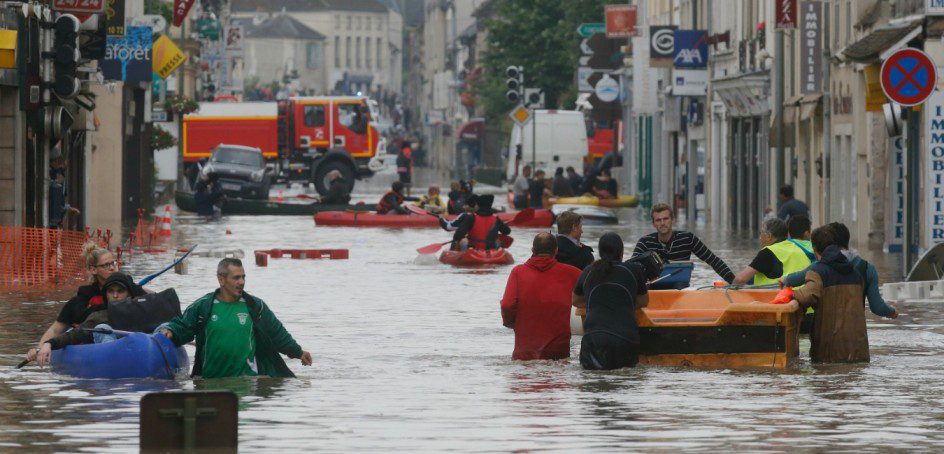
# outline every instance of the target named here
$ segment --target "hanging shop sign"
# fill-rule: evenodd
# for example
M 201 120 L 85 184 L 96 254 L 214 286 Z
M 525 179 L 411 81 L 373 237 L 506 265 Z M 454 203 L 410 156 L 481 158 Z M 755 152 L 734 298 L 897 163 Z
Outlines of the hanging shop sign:
M 52 5 L 52 9 L 57 12 L 71 12 L 91 14 L 99 14 L 105 12 L 105 0 L 53 0 Z
M 776 6 L 775 16 L 777 29 L 795 29 L 797 26 L 797 0 L 776 0 Z
M 802 94 L 812 94 L 822 92 L 822 62 L 823 58 L 822 41 L 822 3 L 818 1 L 804 1 L 801 6 L 801 24 L 801 63 L 800 67 L 801 73 L 801 82 L 800 86 Z
M 707 42 L 708 34 L 706 30 L 674 30 L 673 64 L 675 68 L 707 68 L 708 58 L 708 49 Z
M 651 26 L 649 36 L 649 55 L 651 66 L 656 67 L 671 67 L 674 55 L 674 34 L 677 26 Z
M 706 69 L 697 69 L 693 70 L 681 69 L 677 69 L 673 71 L 673 79 L 674 81 L 672 94 L 678 96 L 705 96 L 707 92 L 708 72 Z
M 611 39 L 616 38 L 626 38 L 636 36 L 637 10 L 637 5 L 615 4 L 605 6 L 605 17 L 606 37 Z
M 935 91 L 926 102 L 927 134 L 928 145 L 927 150 L 928 154 L 925 158 L 925 218 L 925 246 L 929 248 L 936 243 L 944 242 L 944 92 Z
M 106 31 L 106 35 L 117 36 L 121 36 L 125 35 L 126 18 L 125 11 L 125 0 L 107 0 L 107 7 L 105 11 Z
M 186 61 L 186 56 L 167 35 L 163 35 L 153 44 L 153 71 L 162 79 L 166 79 L 169 75 Z
M 150 27 L 126 27 L 126 34 L 122 36 L 107 36 L 106 56 L 101 62 L 101 69 L 106 80 L 119 80 L 127 82 L 148 82 L 152 80 L 153 65 L 152 60 L 152 32 Z
M 886 224 L 886 246 L 887 252 L 900 252 L 903 244 L 904 232 L 905 201 L 904 182 L 904 139 L 900 136 L 890 137 L 889 145 L 888 188 L 890 192 L 888 199 L 890 204 L 888 208 L 890 215 Z
M 944 0 L 926 0 L 926 7 L 925 16 L 940 16 L 944 15 Z
M 197 31 L 200 38 L 212 41 L 218 41 L 220 37 L 220 25 L 217 20 L 209 17 L 204 17 L 197 20 Z
M 195 0 L 174 0 L 174 6 L 173 25 L 179 27 L 182 25 L 183 21 L 191 8 Z

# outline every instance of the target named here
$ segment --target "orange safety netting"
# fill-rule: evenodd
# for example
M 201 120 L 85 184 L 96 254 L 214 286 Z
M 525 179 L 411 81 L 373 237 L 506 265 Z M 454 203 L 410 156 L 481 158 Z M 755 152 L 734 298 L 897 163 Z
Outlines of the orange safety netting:
M 136 226 L 129 240 L 131 246 L 138 248 L 155 248 L 166 242 L 167 236 L 161 234 L 162 226 L 162 217 L 155 217 L 151 220 L 145 218 L 144 209 L 138 209 L 138 218 Z
M 83 245 L 87 239 L 87 234 L 82 232 L 51 229 L 5 226 L 0 226 L 0 288 L 50 288 L 79 285 L 87 279 L 86 269 L 82 256 Z

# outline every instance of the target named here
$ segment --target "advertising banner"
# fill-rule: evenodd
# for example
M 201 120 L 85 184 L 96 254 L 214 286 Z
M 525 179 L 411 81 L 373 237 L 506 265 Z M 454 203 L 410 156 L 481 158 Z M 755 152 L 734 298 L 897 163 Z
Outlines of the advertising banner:
M 904 233 L 905 200 L 904 181 L 904 140 L 900 135 L 889 139 L 888 195 L 889 205 L 886 218 L 886 230 L 885 247 L 887 252 L 901 252 L 903 243 Z
M 801 80 L 800 88 L 802 94 L 822 93 L 822 62 L 823 58 L 822 31 L 822 3 L 818 1 L 806 1 L 802 3 L 800 19 L 801 29 L 801 56 L 800 60 Z
M 927 134 L 928 144 L 927 148 L 928 154 L 925 158 L 925 195 L 924 199 L 925 209 L 924 224 L 925 232 L 925 246 L 930 249 L 934 244 L 944 241 L 944 92 L 935 91 L 926 102 Z
M 106 80 L 121 80 L 127 82 L 150 82 L 152 78 L 153 67 L 152 62 L 152 31 L 150 27 L 126 27 L 126 34 L 122 36 L 108 36 L 107 39 L 105 59 L 101 60 L 101 69 Z
M 165 35 L 159 38 L 153 45 L 153 70 L 161 79 L 165 79 L 185 61 L 187 57 L 173 42 L 173 41 Z
M 673 64 L 675 68 L 684 68 L 688 69 L 703 68 L 707 68 L 708 58 L 708 50 L 707 41 L 708 35 L 706 30 L 674 30 Z

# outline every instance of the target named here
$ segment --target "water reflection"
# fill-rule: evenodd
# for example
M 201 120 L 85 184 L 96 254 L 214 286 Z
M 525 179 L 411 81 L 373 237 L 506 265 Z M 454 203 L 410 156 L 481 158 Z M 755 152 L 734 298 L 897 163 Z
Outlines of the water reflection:
M 240 447 L 246 451 L 433 451 L 456 450 L 497 451 L 552 449 L 561 451 L 712 450 L 820 450 L 837 446 L 848 450 L 935 449 L 944 441 L 944 412 L 940 393 L 944 380 L 944 305 L 901 305 L 902 318 L 892 321 L 868 317 L 872 363 L 860 366 L 812 366 L 808 361 L 809 340 L 801 341 L 801 361 L 790 370 L 705 370 L 644 366 L 629 371 L 583 372 L 578 364 L 579 339 L 573 338 L 569 361 L 512 362 L 513 332 L 501 326 L 499 302 L 510 267 L 467 271 L 417 257 L 415 248 L 450 238 L 445 232 L 315 228 L 310 218 L 232 217 L 208 224 L 190 216 L 177 216 L 173 241 L 182 246 L 200 243 L 199 251 L 252 250 L 276 248 L 350 248 L 350 260 L 273 260 L 263 269 L 246 260 L 247 290 L 265 300 L 300 344 L 313 353 L 315 365 L 307 369 L 289 359 L 297 379 L 244 378 L 215 380 L 131 381 L 76 380 L 30 366 L 20 371 L 12 368 L 57 315 L 60 304 L 26 297 L 0 303 L 0 450 L 24 448 L 34 451 L 135 450 L 137 442 L 138 400 L 147 392 L 222 388 L 238 393 L 240 405 Z M 216 257 L 196 257 L 189 261 L 188 275 L 166 274 L 149 286 L 157 290 L 173 286 L 186 305 L 215 288 Z M 748 233 L 698 227 L 693 231 L 735 270 L 749 263 L 757 249 L 757 239 Z M 603 231 L 617 231 L 627 240 L 627 249 L 652 228 L 635 210 L 622 210 L 623 221 L 617 226 L 585 226 L 585 242 L 594 246 Z M 124 269 L 139 278 L 173 260 L 173 252 L 153 255 L 135 254 Z M 534 230 L 517 230 L 511 252 L 519 264 L 527 259 Z M 895 256 L 872 254 L 884 281 L 895 275 Z M 718 280 L 710 268 L 699 262 L 694 273 L 696 286 Z

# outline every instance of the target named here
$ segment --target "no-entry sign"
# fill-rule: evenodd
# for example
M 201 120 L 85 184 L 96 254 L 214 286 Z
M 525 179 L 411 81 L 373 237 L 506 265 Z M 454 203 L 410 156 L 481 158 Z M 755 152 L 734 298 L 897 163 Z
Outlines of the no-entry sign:
M 912 106 L 923 103 L 933 92 L 936 84 L 937 75 L 934 62 L 923 52 L 917 49 L 906 48 L 893 53 L 883 64 L 881 70 L 881 87 L 890 100 L 904 106 Z

